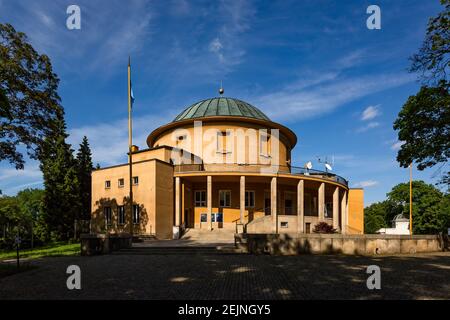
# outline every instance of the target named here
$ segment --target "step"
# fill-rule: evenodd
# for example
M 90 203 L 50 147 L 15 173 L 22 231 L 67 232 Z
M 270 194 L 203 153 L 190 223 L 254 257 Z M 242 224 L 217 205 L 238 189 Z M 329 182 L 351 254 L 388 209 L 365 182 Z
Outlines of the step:
M 115 252 L 112 254 L 121 255 L 192 255 L 196 254 L 201 255 L 217 255 L 238 254 L 247 253 L 242 249 L 238 249 L 234 247 L 224 247 L 220 248 L 210 247 L 140 247 L 136 248 L 123 249 Z
M 146 248 L 144 249 L 131 250 L 129 249 L 123 249 L 115 252 L 112 254 L 121 255 L 223 255 L 240 254 L 247 253 L 242 249 L 231 248 L 216 250 L 218 249 L 210 250 L 203 250 L 188 248 L 181 248 L 174 250 L 168 250 L 164 248 Z

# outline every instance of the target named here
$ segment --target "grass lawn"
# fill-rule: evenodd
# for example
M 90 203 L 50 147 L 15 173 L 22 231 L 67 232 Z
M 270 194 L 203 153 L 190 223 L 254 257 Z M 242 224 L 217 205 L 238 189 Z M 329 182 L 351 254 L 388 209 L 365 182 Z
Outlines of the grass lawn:
M 55 256 L 80 255 L 80 244 L 78 243 L 69 244 L 65 243 L 56 243 L 50 245 L 36 248 L 33 250 L 30 249 L 20 250 L 20 258 L 24 258 L 33 259 L 50 256 Z M 0 260 L 15 259 L 16 257 L 16 250 L 12 251 L 0 251 Z

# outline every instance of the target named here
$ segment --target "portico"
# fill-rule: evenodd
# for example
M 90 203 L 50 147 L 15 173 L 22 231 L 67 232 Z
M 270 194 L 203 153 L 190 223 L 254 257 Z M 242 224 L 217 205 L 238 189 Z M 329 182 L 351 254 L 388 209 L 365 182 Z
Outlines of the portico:
M 235 230 L 239 233 L 245 231 L 248 224 L 269 224 L 271 233 L 295 232 L 302 233 L 311 233 L 315 224 L 324 221 L 331 225 L 339 232 L 343 229 L 342 225 L 347 219 L 347 203 L 346 198 L 348 190 L 346 186 L 330 182 L 323 182 L 319 180 L 292 175 L 264 175 L 251 173 L 245 174 L 239 174 L 227 172 L 191 172 L 187 173 L 179 172 L 175 178 L 175 222 L 177 228 L 198 228 L 211 230 L 220 228 Z M 295 223 L 290 222 L 295 218 Z

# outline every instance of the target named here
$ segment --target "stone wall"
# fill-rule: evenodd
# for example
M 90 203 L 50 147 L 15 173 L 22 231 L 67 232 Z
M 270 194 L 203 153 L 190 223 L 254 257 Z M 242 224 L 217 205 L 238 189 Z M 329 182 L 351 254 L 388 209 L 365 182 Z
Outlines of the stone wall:
M 264 253 L 284 255 L 309 254 L 332 254 L 367 255 L 378 255 L 412 253 L 435 252 L 448 250 L 448 236 L 428 235 L 407 236 L 393 235 L 352 235 L 330 234 L 240 234 L 236 236 L 236 244 L 247 249 L 249 253 Z
M 106 254 L 125 248 L 130 248 L 132 245 L 132 239 L 131 235 L 123 234 L 114 235 L 98 234 L 83 234 L 80 236 L 81 242 L 81 256 L 89 256 L 102 254 Z

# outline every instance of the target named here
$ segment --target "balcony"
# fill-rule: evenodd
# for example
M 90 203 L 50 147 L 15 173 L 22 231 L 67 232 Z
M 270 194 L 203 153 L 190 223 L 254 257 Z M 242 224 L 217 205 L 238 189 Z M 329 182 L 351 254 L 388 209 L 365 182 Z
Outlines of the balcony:
M 348 187 L 348 181 L 342 177 L 333 173 L 300 167 L 288 166 L 275 166 L 259 164 L 238 164 L 234 163 L 224 164 L 205 164 L 183 164 L 174 166 L 175 173 L 189 173 L 212 172 L 225 172 L 248 173 L 271 173 L 292 175 L 299 176 L 307 176 L 333 181 Z

